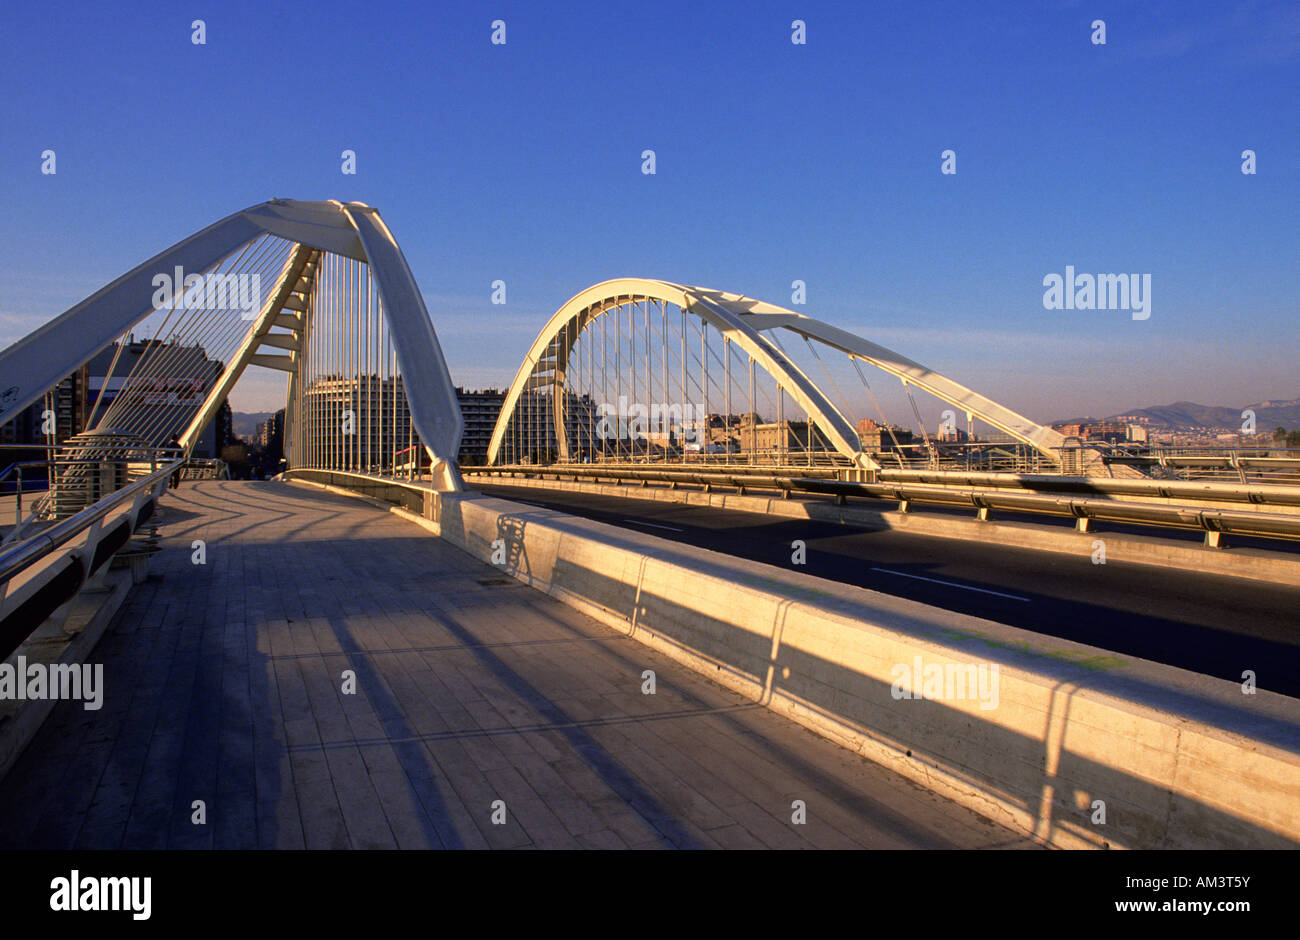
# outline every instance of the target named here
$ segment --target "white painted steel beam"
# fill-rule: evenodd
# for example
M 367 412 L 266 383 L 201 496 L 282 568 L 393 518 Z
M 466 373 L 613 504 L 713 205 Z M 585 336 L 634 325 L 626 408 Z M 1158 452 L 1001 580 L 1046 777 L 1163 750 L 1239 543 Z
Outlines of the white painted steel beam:
M 456 460 L 463 424 L 454 387 L 424 301 L 397 243 L 375 209 L 361 203 L 311 202 L 278 199 L 232 214 L 149 259 L 0 353 L 0 425 L 6 422 L 153 311 L 154 277 L 182 267 L 186 274 L 204 274 L 250 241 L 268 233 L 297 243 L 294 259 L 309 248 L 368 263 L 380 296 L 402 374 L 413 423 L 433 461 L 435 485 L 445 489 L 460 489 Z M 207 419 L 249 363 L 292 372 L 294 358 L 258 353 L 259 345 L 286 346 L 286 339 L 266 337 L 271 324 L 288 327 L 303 335 L 306 303 L 301 291 L 310 288 L 302 266 L 283 275 L 240 350 L 194 420 Z M 194 424 L 184 434 L 187 442 L 198 433 Z
M 625 278 L 603 282 L 584 290 L 564 304 L 546 324 L 525 357 L 505 399 L 487 454 L 488 465 L 496 462 L 505 438 L 506 428 L 522 393 L 549 385 L 562 373 L 569 351 L 583 328 L 603 313 L 635 299 L 653 299 L 670 303 L 695 315 L 731 339 L 773 377 L 810 416 L 835 450 L 862 469 L 879 470 L 879 464 L 862 452 L 855 428 L 819 387 L 762 334 L 781 327 L 864 360 L 956 406 L 1033 447 L 1055 462 L 1059 458 L 1054 448 L 1064 444 L 1064 437 L 924 366 L 883 347 L 802 314 L 737 294 L 649 279 Z M 563 447 L 564 431 L 557 423 L 557 438 Z
M 27 336 L 0 352 L 0 425 L 8 421 L 153 311 L 154 277 L 162 273 L 171 277 L 178 266 L 187 274 L 203 274 L 244 245 L 265 233 L 364 260 L 358 236 L 336 203 L 273 200 L 230 215 L 165 250 L 120 277 Z
M 206 395 L 204 403 L 178 439 L 187 455 L 192 451 L 193 443 L 207 425 L 235 385 L 248 364 L 270 365 L 257 360 L 269 358 L 255 354 L 264 335 L 277 315 L 285 299 L 316 251 L 309 247 L 299 244 L 287 259 L 275 286 L 232 360 Z M 292 364 L 291 357 L 276 357 Z
M 456 463 L 463 429 L 463 421 L 456 392 L 434 329 L 417 284 L 394 238 L 376 210 L 359 203 L 348 203 L 340 206 L 356 231 L 377 286 L 390 330 L 413 423 L 431 457 L 434 484 L 437 489 L 461 490 L 460 474 Z
M 693 314 L 727 336 L 762 366 L 813 419 L 834 448 L 860 469 L 875 471 L 880 466 L 860 449 L 854 428 L 815 385 L 768 341 L 733 312 L 708 295 L 716 293 L 659 280 L 635 278 L 609 280 L 580 292 L 563 305 L 544 327 L 525 358 L 506 397 L 487 453 L 487 463 L 495 463 L 504 440 L 506 426 L 523 391 L 539 383 L 529 377 L 539 368 L 548 369 L 557 358 L 566 358 L 582 327 L 604 313 L 630 301 L 651 299 L 674 305 Z

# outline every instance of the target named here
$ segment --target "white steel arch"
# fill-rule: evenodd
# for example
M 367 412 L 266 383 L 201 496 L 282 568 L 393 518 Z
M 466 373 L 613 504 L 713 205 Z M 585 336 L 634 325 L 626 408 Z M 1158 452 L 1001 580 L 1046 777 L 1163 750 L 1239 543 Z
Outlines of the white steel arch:
M 593 285 L 567 301 L 543 327 L 520 367 L 504 401 L 487 453 L 487 464 L 497 462 L 510 419 L 537 366 L 553 355 L 554 381 L 562 384 L 567 357 L 582 330 L 597 316 L 632 300 L 649 299 L 670 303 L 697 316 L 737 343 L 814 419 L 832 447 L 859 469 L 874 471 L 881 467 L 861 449 L 854 425 L 807 376 L 764 335 L 766 331 L 783 328 L 863 360 L 959 408 L 1031 446 L 1055 463 L 1063 436 L 902 355 L 806 315 L 737 294 L 652 279 L 620 278 Z M 557 441 L 565 441 L 559 407 L 553 410 Z
M 1059 460 L 1058 448 L 1066 442 L 1064 436 L 1051 428 L 1043 426 L 947 377 L 887 348 L 814 318 L 773 305 L 734 294 L 711 291 L 700 292 L 716 296 L 756 329 L 762 331 L 783 328 L 865 361 L 923 390 L 1029 445 L 1054 462 Z
M 258 352 L 260 343 L 283 343 L 283 337 L 267 337 L 267 329 L 286 313 L 285 304 L 305 270 L 314 263 L 313 253 L 328 252 L 368 264 L 379 293 L 403 379 L 412 422 L 432 460 L 434 479 L 445 489 L 461 488 L 456 463 L 463 423 L 454 386 L 423 299 L 396 240 L 375 209 L 360 202 L 271 200 L 228 216 L 154 256 L 0 353 L 0 425 L 7 421 L 153 311 L 154 276 L 178 269 L 196 273 L 208 271 L 237 249 L 268 233 L 299 245 L 249 332 L 249 339 L 210 392 L 199 417 L 207 418 L 250 362 L 289 370 L 301 351 L 290 346 L 288 356 L 267 356 Z M 182 443 L 204 424 L 196 417 Z

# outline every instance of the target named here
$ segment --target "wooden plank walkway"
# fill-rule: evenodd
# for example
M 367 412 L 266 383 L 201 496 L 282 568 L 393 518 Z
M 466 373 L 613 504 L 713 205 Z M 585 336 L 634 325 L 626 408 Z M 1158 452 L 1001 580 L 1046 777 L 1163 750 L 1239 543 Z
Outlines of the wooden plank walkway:
M 158 518 L 164 548 L 93 654 L 104 666 L 104 706 L 96 712 L 62 701 L 0 788 L 0 848 L 655 848 L 662 847 L 789 848 L 1020 847 L 1028 841 L 846 751 L 441 542 L 418 527 L 358 500 L 282 483 L 209 481 L 187 484 L 165 496 Z M 641 694 L 644 669 L 657 673 L 657 694 Z M 795 800 L 806 803 L 806 824 L 791 823 Z M 206 564 L 194 564 L 195 540 L 203 540 Z M 344 694 L 345 669 L 355 674 L 355 694 Z M 504 824 L 493 823 L 495 801 L 504 801 Z M 195 801 L 202 801 L 207 819 L 195 823 Z

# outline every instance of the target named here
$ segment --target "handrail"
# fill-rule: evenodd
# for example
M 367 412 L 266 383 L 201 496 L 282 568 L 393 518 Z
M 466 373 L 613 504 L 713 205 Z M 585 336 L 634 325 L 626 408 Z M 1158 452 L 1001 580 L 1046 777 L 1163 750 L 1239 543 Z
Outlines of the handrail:
M 37 460 L 33 461 L 22 461 L 11 463 L 2 470 L 0 470 L 0 481 L 3 481 L 13 470 L 35 466 L 48 467 L 48 461 L 42 460 Z
M 1218 545 L 1218 533 L 1226 532 L 1267 538 L 1300 539 L 1300 515 L 1214 508 L 1201 505 L 1125 501 L 1105 498 L 1105 489 L 1127 488 L 1130 496 L 1134 488 L 1173 490 L 1174 483 L 1162 481 L 1125 481 L 1073 478 L 1074 482 L 1093 486 L 1097 499 L 1064 492 L 1017 493 L 979 485 L 937 485 L 904 480 L 869 482 L 816 479 L 788 472 L 777 475 L 716 472 L 659 471 L 607 468 L 602 470 L 585 466 L 553 466 L 545 467 L 500 467 L 466 468 L 467 476 L 525 475 L 606 478 L 707 485 L 766 488 L 832 495 L 840 498 L 855 496 L 898 501 L 903 508 L 915 503 L 971 507 L 979 511 L 981 519 L 986 519 L 989 509 L 1075 517 L 1084 531 L 1087 519 L 1164 527 L 1201 529 L 1207 533 L 1207 544 Z M 902 474 L 906 471 L 881 471 L 881 475 Z
M 1289 540 L 1300 539 L 1300 516 L 1250 511 L 1089 498 L 1060 493 L 1018 493 L 968 486 L 960 487 L 884 481 L 869 483 L 756 473 L 697 472 L 600 469 L 585 465 L 579 466 L 465 468 L 467 475 L 497 476 L 520 473 L 538 475 L 603 477 L 781 489 L 788 495 L 792 491 L 896 500 L 905 506 L 914 503 L 969 507 L 977 509 L 983 519 L 991 509 L 1072 517 L 1079 521 L 1081 531 L 1086 531 L 1085 522 L 1095 520 L 1161 527 L 1203 530 L 1207 535 L 1207 544 L 1218 546 L 1220 532 Z M 427 492 L 429 487 L 375 474 L 304 469 L 285 473 L 285 478 L 321 474 L 354 479 L 360 483 Z M 1145 482 L 1168 487 L 1156 481 L 1124 481 L 1098 480 L 1093 482 L 1123 487 Z
M 6 540 L 10 537 L 14 536 L 22 525 L 23 511 L 23 497 L 24 493 L 22 469 L 26 467 L 32 467 L 36 466 L 45 467 L 47 471 L 46 480 L 48 484 L 48 461 L 38 460 L 34 461 L 21 461 L 12 463 L 0 472 L 0 484 L 11 472 L 16 470 L 15 505 L 15 528 L 6 536 Z M 1 546 L 4 541 L 0 541 Z
M 876 481 L 883 483 L 925 483 L 941 486 L 1028 490 L 1059 494 L 1082 493 L 1140 496 L 1154 498 L 1240 502 L 1255 504 L 1300 505 L 1300 486 L 1285 484 L 1249 484 L 1203 481 L 1134 479 L 956 470 L 886 469 L 876 472 Z M 505 465 L 463 468 L 466 473 L 572 476 L 642 479 L 664 482 L 717 483 L 725 485 L 726 477 L 759 475 L 784 479 L 811 478 L 840 479 L 840 472 L 832 468 L 810 468 L 770 465 L 756 465 L 725 468 L 693 468 L 667 463 L 660 469 L 608 465 L 570 464 L 546 465 Z
M 176 469 L 185 463 L 182 457 L 106 496 L 80 512 L 55 524 L 7 551 L 0 552 L 0 584 L 5 583 L 34 564 L 51 551 L 69 542 L 128 499 L 133 499 L 138 492 L 166 479 Z
M 1257 504 L 1300 505 L 1300 485 L 1260 483 L 1254 485 L 1213 481 L 1118 479 L 1099 477 L 1072 477 L 1038 474 L 1002 474 L 982 472 L 947 471 L 887 470 L 879 472 L 878 477 L 882 482 L 908 482 L 963 486 L 1022 489 L 1046 492 L 1126 495 L 1152 498 L 1216 500 Z
M 974 507 L 986 515 L 989 509 L 1034 513 L 1131 524 L 1203 530 L 1208 533 L 1232 533 L 1257 537 L 1300 540 L 1300 516 L 1237 510 L 1221 509 L 1043 494 L 1023 494 L 975 489 L 963 489 L 917 484 L 906 486 L 899 484 L 868 484 L 833 481 L 796 479 L 790 482 L 795 489 L 839 496 L 854 495 L 897 500 L 902 504 L 913 502 Z

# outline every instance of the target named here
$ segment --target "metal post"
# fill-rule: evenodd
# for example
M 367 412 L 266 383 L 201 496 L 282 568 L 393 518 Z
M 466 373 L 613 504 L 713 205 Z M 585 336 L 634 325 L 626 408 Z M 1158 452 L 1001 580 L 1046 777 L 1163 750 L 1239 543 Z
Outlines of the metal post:
M 644 405 L 647 410 L 646 441 L 646 462 L 651 461 L 651 441 L 649 431 L 649 412 L 653 399 L 652 384 L 652 360 L 650 326 L 650 300 L 647 296 L 642 302 L 644 322 L 645 363 L 645 372 L 646 392 Z
M 777 463 L 782 466 L 787 465 L 787 452 L 788 434 L 784 414 L 784 388 L 778 381 L 777 386 L 777 394 L 778 398 L 777 429 L 779 437 L 779 442 L 777 454 Z M 787 496 L 789 491 L 785 491 Z
M 710 391 L 708 381 L 708 340 L 707 336 L 708 324 L 701 317 L 701 361 L 702 373 L 701 384 L 704 412 L 704 441 L 702 445 L 702 457 L 707 461 L 711 433 L 709 420 L 710 416 Z
M 608 317 L 603 310 L 598 314 L 601 331 L 600 360 L 601 385 L 600 390 L 600 400 L 605 406 L 604 424 L 598 421 L 597 425 L 598 433 L 603 425 L 604 432 L 600 434 L 599 457 L 603 461 L 609 456 L 609 443 L 612 435 L 617 433 L 618 417 L 617 413 L 611 414 L 610 403 L 611 399 L 608 377 L 609 346 L 608 339 Z
M 689 396 L 687 388 L 687 362 L 688 354 L 687 350 L 686 329 L 687 323 L 685 310 L 681 309 L 681 334 L 682 348 L 680 360 L 681 372 L 681 396 L 683 419 L 683 436 L 685 429 L 686 402 Z M 685 442 L 683 438 L 682 447 L 682 463 L 686 462 L 686 453 Z M 698 417 L 694 417 L 693 422 L 698 440 L 698 425 L 694 424 Z
M 755 371 L 755 360 L 750 356 L 749 361 L 749 391 L 751 423 L 751 434 L 750 465 L 755 465 L 757 458 L 757 430 L 758 418 L 756 400 Z
M 725 419 L 726 439 L 726 464 L 731 465 L 730 431 L 732 416 L 730 366 L 730 341 L 729 336 L 723 335 L 724 356 L 725 398 L 726 415 Z
M 616 400 L 620 410 L 620 418 L 616 440 L 616 454 L 620 459 L 622 455 L 622 435 L 626 428 L 626 423 L 623 419 L 622 407 L 623 403 L 622 388 L 622 332 L 621 328 L 622 310 L 621 305 L 617 305 L 614 311 L 616 331 L 615 340 L 615 386 Z
M 666 407 L 670 404 L 668 388 L 668 356 L 666 332 L 667 328 L 665 303 L 660 301 L 659 305 L 662 348 L 662 362 L 663 380 L 661 389 L 663 398 L 662 404 Z M 665 440 L 663 452 L 665 461 L 671 456 L 667 449 Z M 668 422 L 669 426 L 669 437 L 671 437 L 671 412 L 669 412 Z

